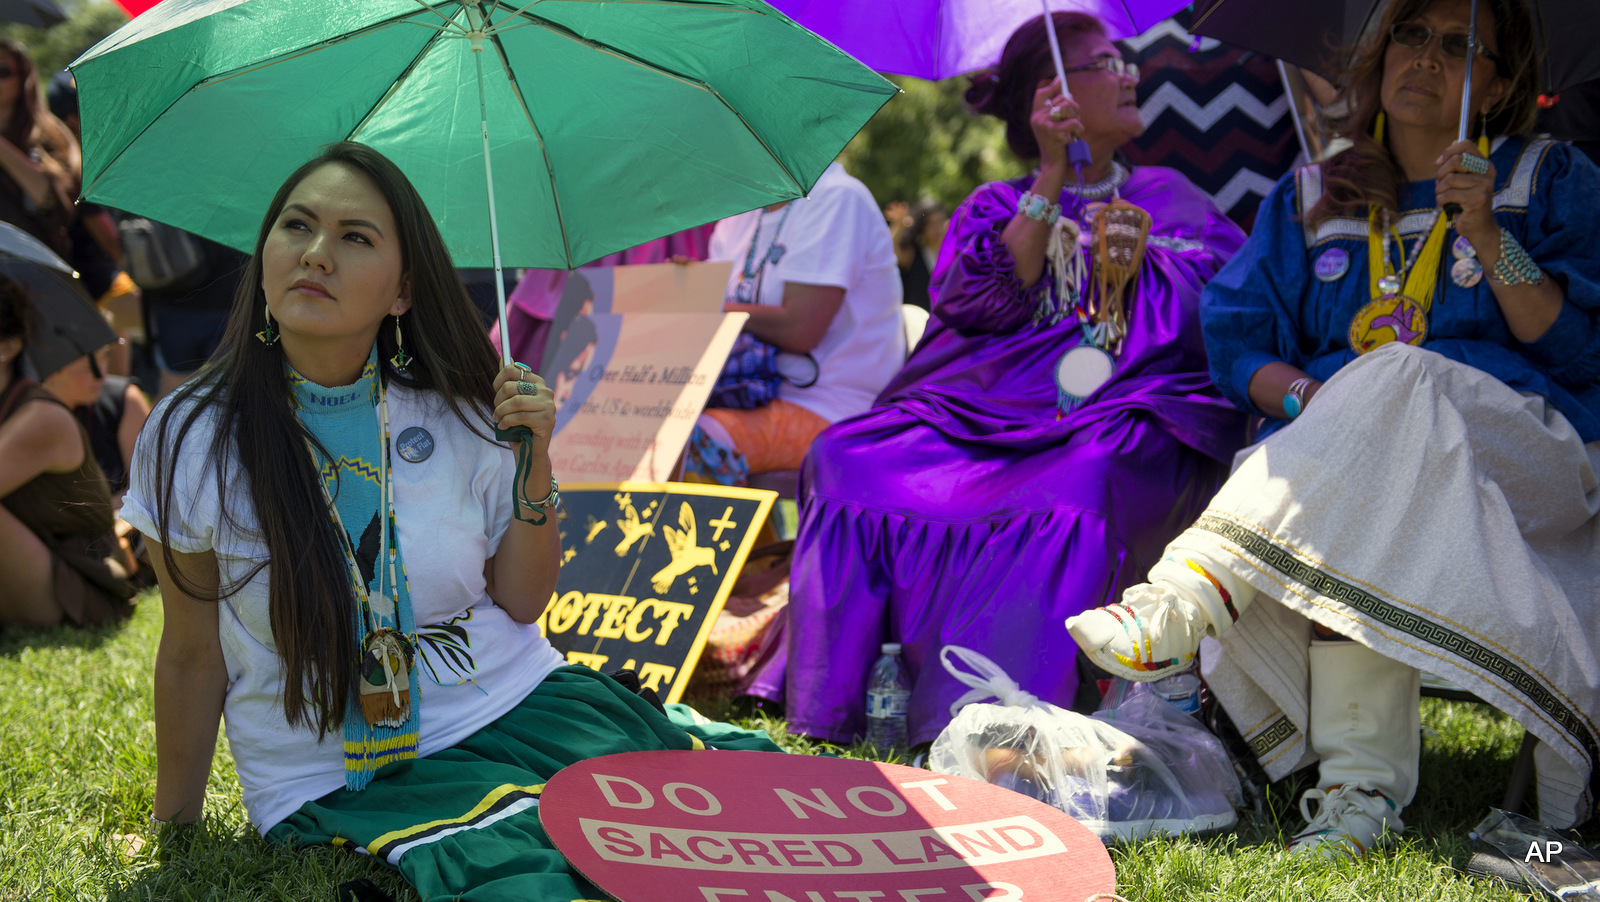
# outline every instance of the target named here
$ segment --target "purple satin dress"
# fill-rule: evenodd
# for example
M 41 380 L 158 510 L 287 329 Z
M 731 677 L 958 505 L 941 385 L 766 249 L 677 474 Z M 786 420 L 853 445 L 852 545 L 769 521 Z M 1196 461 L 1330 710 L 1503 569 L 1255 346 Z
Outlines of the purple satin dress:
M 937 653 L 948 643 L 968 647 L 993 659 L 1029 693 L 1068 708 L 1076 691 L 1075 645 L 1062 624 L 1071 615 L 1113 601 L 1155 563 L 1166 543 L 1190 523 L 1217 489 L 1245 435 L 1245 417 L 1211 385 L 1197 311 L 1202 286 L 1238 249 L 1246 237 L 1189 182 L 1168 168 L 1135 170 L 1121 194 L 1153 215 L 1154 227 L 1142 270 L 1129 294 L 1129 331 L 1112 379 L 1074 410 L 1060 414 L 1054 370 L 1065 351 L 1079 344 L 1080 327 L 1071 316 L 1055 325 L 1032 322 L 1052 276 L 1024 290 L 1000 236 L 1032 178 L 983 185 L 956 211 L 932 278 L 935 301 L 927 332 L 906 365 L 868 413 L 838 422 L 816 439 L 802 474 L 802 513 L 792 570 L 787 667 L 768 667 L 749 688 L 753 694 L 785 698 L 791 731 L 842 742 L 865 733 L 864 701 L 869 671 L 883 641 L 901 641 L 913 682 L 909 714 L 910 742 L 931 741 L 950 720 L 949 707 L 967 688 L 943 671 Z M 1080 198 L 1063 195 L 1066 216 L 1082 210 Z

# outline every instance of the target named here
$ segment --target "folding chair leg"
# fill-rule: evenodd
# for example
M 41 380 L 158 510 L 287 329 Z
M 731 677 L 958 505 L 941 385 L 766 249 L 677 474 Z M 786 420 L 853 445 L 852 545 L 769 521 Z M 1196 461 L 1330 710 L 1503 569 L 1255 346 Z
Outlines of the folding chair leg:
M 1527 787 L 1534 774 L 1534 751 L 1538 741 L 1532 732 L 1525 730 L 1508 784 L 1507 791 L 1501 809 L 1513 813 L 1522 813 L 1527 801 Z

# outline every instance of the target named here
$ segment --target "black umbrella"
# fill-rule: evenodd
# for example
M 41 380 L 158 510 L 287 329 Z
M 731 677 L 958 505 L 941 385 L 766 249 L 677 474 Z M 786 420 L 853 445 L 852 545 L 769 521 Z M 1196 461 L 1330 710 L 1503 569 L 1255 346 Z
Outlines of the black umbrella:
M 65 20 L 68 16 L 51 0 L 0 0 L 0 21 L 12 22 L 36 28 L 48 28 Z
M 27 337 L 26 353 L 38 378 L 45 378 L 73 361 L 117 340 L 117 336 L 80 285 L 72 268 L 39 240 L 12 224 L 0 222 L 0 273 L 19 284 L 29 296 L 35 313 L 33 325 Z
M 1387 0 L 1301 0 L 1289 4 L 1281 0 L 1197 0 L 1190 31 L 1328 75 L 1337 75 L 1347 61 L 1348 53 L 1367 28 L 1379 19 Z M 1600 76 L 1600 5 L 1590 0 L 1526 0 L 1533 14 L 1536 38 L 1545 52 L 1545 65 L 1539 88 L 1549 95 Z

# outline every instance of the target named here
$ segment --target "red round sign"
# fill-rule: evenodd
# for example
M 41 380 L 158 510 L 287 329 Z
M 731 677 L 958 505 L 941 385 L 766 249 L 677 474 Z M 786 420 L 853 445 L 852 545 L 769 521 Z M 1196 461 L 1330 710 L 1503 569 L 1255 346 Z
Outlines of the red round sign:
M 621 754 L 586 760 L 560 771 L 547 785 L 540 800 L 540 821 L 559 849 L 582 875 L 622 902 L 1018 902 L 1080 902 L 1093 893 L 1115 891 L 1115 873 L 1109 856 L 1097 836 L 1061 811 L 1020 794 L 971 779 L 892 764 L 758 752 L 714 751 L 658 751 Z

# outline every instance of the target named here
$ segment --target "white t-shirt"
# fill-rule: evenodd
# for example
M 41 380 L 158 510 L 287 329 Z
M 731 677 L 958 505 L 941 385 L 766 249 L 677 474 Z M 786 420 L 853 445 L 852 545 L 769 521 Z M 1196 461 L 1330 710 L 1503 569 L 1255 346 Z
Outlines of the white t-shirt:
M 431 434 L 435 448 L 423 461 L 412 463 L 395 453 L 391 465 L 399 539 L 418 631 L 421 757 L 449 748 L 509 711 L 564 661 L 535 626 L 516 623 L 486 593 L 484 562 L 494 555 L 510 521 L 514 460 L 509 450 L 473 435 L 437 396 L 390 385 L 391 433 L 399 444 L 408 428 L 418 425 Z M 315 729 L 289 728 L 279 700 L 280 666 L 270 624 L 268 594 L 269 565 L 220 605 L 219 632 L 229 683 L 224 702 L 225 727 L 250 820 L 263 834 L 302 804 L 345 786 L 342 731 L 334 730 L 319 742 Z M 214 418 L 212 409 L 186 434 L 175 470 L 169 544 L 180 553 L 215 552 L 224 587 L 244 576 L 267 553 L 258 533 L 246 477 L 230 459 L 228 510 L 236 527 L 219 515 L 217 485 L 209 454 Z M 155 435 L 171 397 L 157 406 L 135 449 L 131 486 L 121 515 L 153 541 L 161 541 L 155 514 Z M 458 627 L 466 631 L 465 641 L 451 634 Z M 174 413 L 175 428 L 187 411 Z
M 867 188 L 835 162 L 828 167 L 809 195 L 773 212 L 753 211 L 719 221 L 710 240 L 709 260 L 734 262 L 725 297 L 733 300 L 753 240 L 757 266 L 774 241 L 785 249 L 777 264 L 767 263 L 756 303 L 781 307 L 785 282 L 844 287 L 843 304 L 813 354 L 817 368 L 801 355 L 779 354 L 779 368 L 786 378 L 779 397 L 804 407 L 831 422 L 864 412 L 904 363 L 906 349 L 901 315 L 902 287 L 888 225 Z

